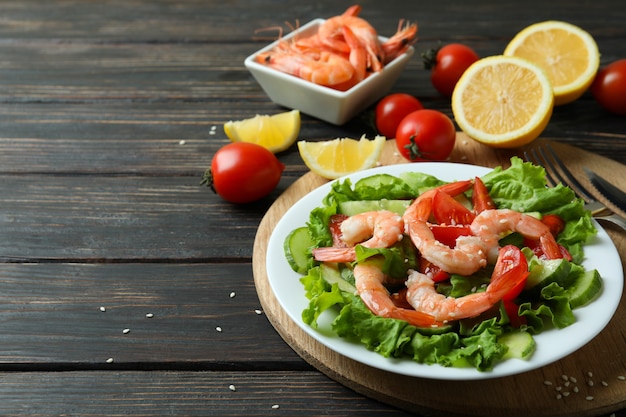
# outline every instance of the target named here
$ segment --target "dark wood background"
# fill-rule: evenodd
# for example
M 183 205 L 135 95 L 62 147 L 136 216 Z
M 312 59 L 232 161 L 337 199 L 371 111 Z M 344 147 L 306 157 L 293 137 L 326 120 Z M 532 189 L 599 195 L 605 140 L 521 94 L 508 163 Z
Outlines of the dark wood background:
M 274 200 L 307 170 L 294 147 L 278 155 L 287 168 L 276 191 L 258 203 L 242 206 L 227 204 L 199 183 L 216 150 L 228 142 L 221 125 L 227 121 L 283 111 L 269 100 L 243 66 L 244 58 L 270 41 L 256 38 L 255 29 L 338 14 L 352 3 L 341 1 L 238 1 L 110 0 L 106 1 L 16 0 L 0 2 L 0 415 L 275 415 L 400 416 L 406 413 L 354 393 L 308 365 L 277 334 L 261 311 L 252 276 L 252 246 L 259 222 Z M 565 20 L 587 29 L 597 40 L 604 64 L 626 56 L 626 7 L 622 1 L 510 1 L 363 2 L 363 15 L 385 36 L 395 32 L 400 17 L 419 22 L 417 53 L 393 89 L 417 96 L 427 106 L 451 114 L 449 100 L 436 94 L 417 54 L 440 43 L 462 42 L 474 47 L 481 56 L 500 54 L 511 37 L 528 24 L 547 19 Z M 576 103 L 557 108 L 544 135 L 624 163 L 626 159 L 626 119 L 605 113 L 588 93 Z M 303 115 L 300 138 L 314 140 L 373 133 L 361 117 L 339 128 Z

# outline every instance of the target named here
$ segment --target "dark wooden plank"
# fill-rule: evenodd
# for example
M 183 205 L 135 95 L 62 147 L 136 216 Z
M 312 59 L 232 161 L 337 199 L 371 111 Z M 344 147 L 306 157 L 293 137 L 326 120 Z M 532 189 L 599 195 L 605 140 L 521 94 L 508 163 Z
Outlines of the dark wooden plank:
M 26 264 L 0 263 L 0 370 L 31 369 L 65 370 L 72 369 L 191 369 L 198 370 L 311 369 L 288 346 L 274 330 L 263 313 L 254 286 L 250 264 L 170 264 L 166 263 L 132 264 Z M 106 363 L 112 357 L 114 363 Z
M 0 414 L 4 416 L 40 416 L 63 415 L 98 416 L 163 416 L 167 415 L 188 416 L 237 416 L 318 415 L 344 417 L 357 416 L 362 417 L 387 416 L 402 417 L 410 415 L 397 409 L 363 397 L 316 372 L 156 372 L 79 372 L 45 373 L 41 372 L 0 374 Z

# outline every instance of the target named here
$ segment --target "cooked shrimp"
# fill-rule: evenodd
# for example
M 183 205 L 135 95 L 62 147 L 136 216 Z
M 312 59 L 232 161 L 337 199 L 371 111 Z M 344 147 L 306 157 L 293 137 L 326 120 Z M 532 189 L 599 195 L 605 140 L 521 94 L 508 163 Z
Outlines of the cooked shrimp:
M 369 248 L 382 247 L 389 247 L 403 238 L 404 223 L 401 216 L 393 212 L 385 210 L 360 213 L 352 216 L 343 221 L 340 226 L 341 238 L 350 247 L 346 248 L 331 247 L 314 249 L 312 252 L 316 260 L 328 262 L 352 262 L 356 259 L 354 247 L 357 243 Z
M 473 236 L 462 236 L 456 239 L 456 247 L 452 248 L 436 240 L 427 222 L 431 214 L 434 194 L 438 192 L 444 192 L 455 195 L 467 190 L 472 181 L 459 181 L 461 182 L 450 183 L 424 193 L 417 198 L 406 211 L 403 217 L 405 224 L 406 232 L 420 253 L 422 257 L 446 272 L 464 275 L 470 275 L 487 265 L 486 252 L 486 247 L 479 237 Z
M 367 57 L 368 69 L 375 72 L 380 71 L 383 66 L 384 53 L 376 31 L 367 21 L 357 16 L 361 10 L 360 5 L 354 5 L 350 7 L 341 15 L 330 18 L 320 25 L 318 29 L 318 35 L 320 42 L 333 50 L 346 54 L 350 53 L 351 48 L 348 44 L 344 37 L 343 27 L 348 27 L 361 42 L 367 53 Z
M 256 58 L 257 62 L 265 64 L 278 70 L 317 84 L 331 87 L 348 81 L 354 76 L 354 68 L 349 60 L 340 55 L 331 53 L 324 51 L 312 51 L 304 52 L 295 47 L 285 45 L 279 49 L 260 54 Z
M 563 257 L 558 245 L 554 237 L 547 226 L 539 220 L 533 217 L 513 210 L 505 209 L 494 209 L 490 210 L 486 210 L 478 214 L 470 226 L 472 233 L 480 238 L 485 244 L 489 259 L 493 261 L 497 257 L 499 249 L 499 241 L 507 232 L 517 232 L 530 239 L 539 241 L 541 247 L 547 258 L 552 259 L 558 259 Z
M 375 315 L 382 317 L 404 320 L 415 326 L 422 327 L 430 327 L 442 325 L 432 315 L 419 311 L 397 307 L 390 298 L 390 294 L 384 285 L 385 275 L 377 266 L 370 264 L 358 264 L 354 269 L 355 284 L 357 292 L 364 303 Z
M 447 297 L 443 294 L 437 292 L 434 282 L 428 275 L 415 271 L 411 272 L 406 283 L 407 289 L 407 300 L 416 310 L 433 316 L 436 321 L 446 322 L 466 318 L 474 317 L 488 310 L 504 297 L 511 290 L 522 281 L 526 279 L 528 272 L 525 258 L 517 248 L 510 246 L 502 249 L 502 255 L 498 258 L 491 281 L 484 292 L 479 292 L 456 298 L 452 297 Z M 522 262 L 522 272 L 520 272 L 520 262 Z
M 384 53 L 384 64 L 388 63 L 406 51 L 417 39 L 417 31 L 418 29 L 417 24 L 408 24 L 403 27 L 404 21 L 400 20 L 396 34 L 395 34 L 386 41 L 381 44 L 382 49 Z

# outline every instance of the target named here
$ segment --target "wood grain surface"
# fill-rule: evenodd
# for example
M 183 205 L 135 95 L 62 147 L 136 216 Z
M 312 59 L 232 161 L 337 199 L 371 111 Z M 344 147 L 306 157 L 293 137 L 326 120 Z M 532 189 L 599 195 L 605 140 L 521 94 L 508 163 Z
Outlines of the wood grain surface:
M 624 339 L 623 330 L 626 325 L 626 306 L 622 302 L 608 326 L 592 341 L 576 352 L 554 363 L 539 369 L 514 376 L 476 381 L 444 381 L 404 376 L 373 368 L 340 355 L 327 348 L 308 335 L 289 318 L 276 299 L 269 285 L 265 268 L 266 246 L 274 226 L 290 206 L 310 191 L 327 181 L 310 172 L 296 182 L 275 202 L 261 222 L 255 241 L 253 260 L 255 283 L 260 300 L 271 323 L 288 344 L 305 360 L 330 377 L 358 392 L 408 411 L 426 415 L 457 416 L 479 415 L 484 416 L 591 416 L 622 408 L 626 405 L 626 382 L 621 379 L 626 373 L 623 351 Z M 621 164 L 571 146 L 549 141 L 574 172 L 580 174 L 583 165 L 613 178 L 620 187 L 626 187 L 626 167 Z M 521 153 L 521 149 L 506 151 L 496 150 L 483 146 L 459 133 L 451 160 L 490 167 L 507 166 L 512 155 Z M 606 227 L 618 250 L 623 264 L 626 258 L 626 232 Z M 406 162 L 395 150 L 395 143 L 388 141 L 380 163 L 387 165 Z M 563 375 L 574 378 L 575 382 L 566 383 L 561 379 Z M 548 141 L 541 139 L 528 146 L 534 146 Z M 455 395 L 441 395 L 442 391 Z

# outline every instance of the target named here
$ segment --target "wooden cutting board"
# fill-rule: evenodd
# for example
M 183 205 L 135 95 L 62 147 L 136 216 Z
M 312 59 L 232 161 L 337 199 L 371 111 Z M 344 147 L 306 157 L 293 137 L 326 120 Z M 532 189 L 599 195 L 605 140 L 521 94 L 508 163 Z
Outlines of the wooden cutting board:
M 274 227 L 289 207 L 311 191 L 328 181 L 308 172 L 281 195 L 268 211 L 260 224 L 254 244 L 253 265 L 255 283 L 261 303 L 269 320 L 284 340 L 306 361 L 331 378 L 361 394 L 407 411 L 426 415 L 457 416 L 479 415 L 484 416 L 593 416 L 626 408 L 626 347 L 624 330 L 626 326 L 626 306 L 623 298 L 613 319 L 597 337 L 578 351 L 555 363 L 536 370 L 513 376 L 475 381 L 457 381 L 435 380 L 399 375 L 367 366 L 336 353 L 309 336 L 292 321 L 275 298 L 268 281 L 265 265 L 267 243 Z M 610 179 L 622 189 L 626 189 L 626 166 L 600 156 L 554 141 L 539 139 L 532 146 L 544 142 L 550 142 L 572 171 L 577 174 L 583 184 L 591 186 L 582 172 L 583 165 Z M 491 167 L 508 166 L 512 155 L 520 156 L 523 149 L 509 150 L 495 150 L 480 144 L 459 133 L 454 151 L 451 157 L 451 161 Z M 626 265 L 626 232 L 603 224 L 617 246 L 623 265 Z M 381 164 L 388 165 L 407 162 L 395 151 L 395 143 L 389 140 L 381 158 Z M 562 379 L 564 375 L 568 377 L 568 382 Z

